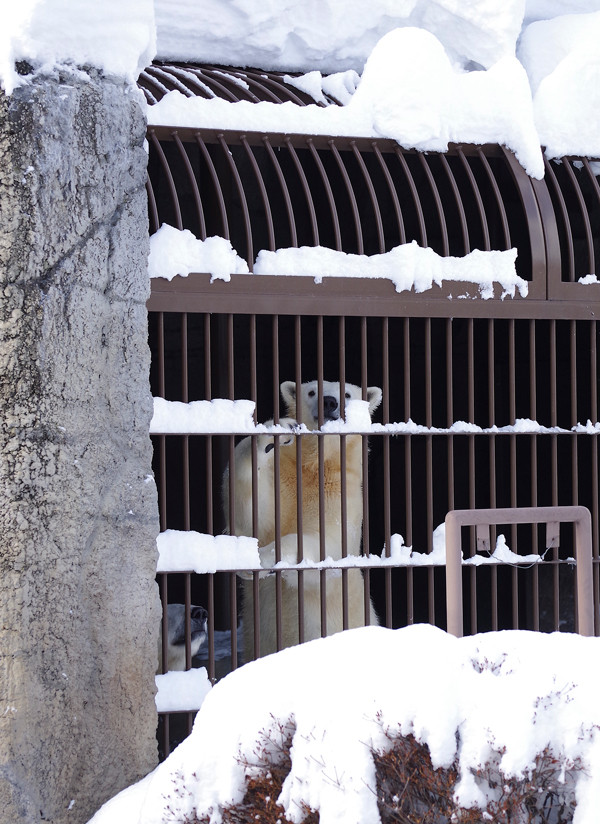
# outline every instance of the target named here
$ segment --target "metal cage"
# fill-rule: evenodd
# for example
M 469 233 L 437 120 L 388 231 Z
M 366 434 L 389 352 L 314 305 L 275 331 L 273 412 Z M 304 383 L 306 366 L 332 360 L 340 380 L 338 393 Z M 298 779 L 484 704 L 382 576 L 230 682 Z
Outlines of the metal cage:
M 574 158 L 548 163 L 544 180 L 530 180 L 510 152 L 499 146 L 451 146 L 447 154 L 424 154 L 403 150 L 391 141 L 174 129 L 166 125 L 149 129 L 149 207 L 151 232 L 165 222 L 203 238 L 216 234 L 228 238 L 251 270 L 258 250 L 319 245 L 356 254 L 376 254 L 412 240 L 443 255 L 463 255 L 474 249 L 518 249 L 517 272 L 530 283 L 526 298 L 481 300 L 466 284 L 437 286 L 429 293 L 395 292 L 391 282 L 341 278 L 317 284 L 307 277 L 234 276 L 226 283 L 201 272 L 169 282 L 156 278 L 149 303 L 152 394 L 174 401 L 250 398 L 256 404 L 256 422 L 285 414 L 278 389 L 282 380 L 329 380 L 382 387 L 383 400 L 374 420 L 383 426 L 361 439 L 364 462 L 362 507 L 363 554 L 388 556 L 395 541 L 413 549 L 413 561 L 363 568 L 365 607 L 371 597 L 382 625 L 397 627 L 423 620 L 446 627 L 445 568 L 436 562 L 434 532 L 452 509 L 584 506 L 591 512 L 595 632 L 600 632 L 598 607 L 599 543 L 598 434 L 600 285 L 578 280 L 594 272 L 600 249 L 600 190 L 590 161 Z M 461 610 L 467 633 L 514 627 L 545 631 L 577 629 L 573 528 L 564 524 L 559 542 L 549 548 L 537 524 L 509 524 L 501 529 L 514 556 L 503 564 L 481 554 L 472 529 L 464 567 Z M 162 528 L 218 535 L 226 528 L 221 489 L 223 473 L 241 433 L 153 434 Z M 208 673 L 214 679 L 242 662 L 238 631 L 242 595 L 235 570 L 199 575 L 189 572 L 161 576 L 162 600 L 204 604 L 209 612 Z M 228 99 L 312 102 L 282 76 L 250 71 L 164 65 L 149 68 L 139 80 L 151 104 L 171 89 Z M 162 747 L 168 752 L 170 717 L 163 716 Z M 228 633 L 224 655 L 215 653 L 218 633 Z M 531 554 L 544 559 L 534 563 L 519 560 Z M 329 585 L 323 572 L 322 597 Z

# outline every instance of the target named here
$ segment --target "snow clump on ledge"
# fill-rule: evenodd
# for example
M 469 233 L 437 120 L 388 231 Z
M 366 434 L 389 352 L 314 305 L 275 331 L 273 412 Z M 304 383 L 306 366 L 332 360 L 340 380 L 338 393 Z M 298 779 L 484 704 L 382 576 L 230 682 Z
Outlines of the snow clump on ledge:
M 499 769 L 506 778 L 528 772 L 546 747 L 564 768 L 577 764 L 575 824 L 597 824 L 597 800 L 600 796 L 600 706 L 596 697 L 600 671 L 600 640 L 564 633 L 545 634 L 520 631 L 495 632 L 458 639 L 426 624 L 393 630 L 375 626 L 353 630 L 288 649 L 246 665 L 226 676 L 206 695 L 190 736 L 152 774 L 110 800 L 92 819 L 93 824 L 162 824 L 168 812 L 169 820 L 184 820 L 195 812 L 199 817 L 212 811 L 211 821 L 220 822 L 219 809 L 242 800 L 248 770 L 243 761 L 252 762 L 258 738 L 284 725 L 292 728 L 291 768 L 279 800 L 291 818 L 303 803 L 319 811 L 321 824 L 360 824 L 379 821 L 372 751 L 390 748 L 390 733 L 410 735 L 428 746 L 434 768 L 458 764 L 457 799 L 462 806 L 484 806 L 492 790 L 474 772 L 494 758 L 499 758 Z
M 340 277 L 383 278 L 391 280 L 398 292 L 412 290 L 419 293 L 451 281 L 478 284 L 481 297 L 487 299 L 494 297 L 494 284 L 499 284 L 503 291 L 501 297 L 514 296 L 517 288 L 522 298 L 528 294 L 528 282 L 516 274 L 515 263 L 518 250 L 494 251 L 474 250 L 463 257 L 441 256 L 428 247 L 424 248 L 414 241 L 398 246 L 386 253 L 368 256 L 346 253 L 320 246 L 281 249 L 274 251 L 260 250 L 253 267 L 254 274 L 288 276 L 311 276 L 320 284 L 324 277 Z M 149 273 L 151 277 L 163 277 L 170 280 L 176 275 L 186 276 L 193 272 L 205 272 L 211 274 L 211 281 L 218 279 L 229 281 L 231 274 L 248 274 L 248 268 L 245 261 L 236 254 L 229 241 L 215 236 L 202 240 L 198 239 L 188 230 L 178 230 L 164 223 L 150 239 Z

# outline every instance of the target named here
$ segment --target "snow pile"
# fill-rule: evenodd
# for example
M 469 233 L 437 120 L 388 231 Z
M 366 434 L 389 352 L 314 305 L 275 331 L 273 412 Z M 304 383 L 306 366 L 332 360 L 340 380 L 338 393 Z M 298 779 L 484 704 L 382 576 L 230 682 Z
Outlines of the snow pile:
M 218 399 L 188 402 L 168 401 L 160 397 L 154 397 L 154 411 L 150 426 L 150 434 L 201 433 L 239 433 L 256 431 L 253 418 L 255 407 L 254 401 L 244 399 L 238 400 Z
M 496 251 L 475 250 L 463 257 L 442 257 L 429 248 L 423 248 L 413 241 L 396 247 L 387 253 L 368 256 L 346 253 L 320 246 L 280 249 L 276 251 L 260 250 L 253 268 L 254 274 L 269 275 L 312 276 L 316 283 L 321 283 L 324 277 L 349 277 L 386 278 L 393 282 L 397 291 L 413 290 L 418 293 L 442 285 L 445 281 L 477 283 L 482 299 L 493 298 L 495 283 L 499 284 L 503 291 L 501 297 L 514 296 L 517 287 L 522 298 L 528 294 L 528 283 L 516 274 L 515 263 L 518 250 Z M 246 262 L 236 254 L 228 240 L 215 236 L 202 240 L 198 239 L 188 230 L 178 230 L 164 223 L 150 239 L 149 277 L 163 277 L 170 280 L 176 275 L 186 276 L 192 272 L 205 272 L 211 274 L 211 282 L 218 278 L 229 282 L 231 274 L 245 274 L 249 272 Z
M 600 39 L 600 11 L 588 14 L 564 15 L 551 20 L 536 22 L 526 28 L 519 43 L 518 56 L 528 73 L 533 95 L 534 118 L 540 141 L 548 158 L 570 155 L 600 156 L 600 50 L 598 46 Z
M 166 530 L 157 536 L 157 546 L 159 554 L 157 572 L 174 572 L 191 571 L 201 574 L 205 574 L 228 570 L 261 568 L 257 539 L 244 536 L 238 537 L 224 534 L 215 536 L 191 531 Z
M 169 712 L 192 711 L 199 709 L 204 699 L 212 687 L 206 669 L 202 667 L 183 671 L 173 671 L 154 676 L 157 689 L 155 699 L 156 706 L 159 713 Z
M 230 275 L 248 273 L 247 263 L 236 254 L 229 240 L 215 236 L 199 241 L 190 230 L 179 230 L 167 224 L 163 224 L 158 231 L 151 236 L 148 269 L 151 278 L 161 277 L 170 281 L 177 275 L 186 276 L 192 272 L 203 272 L 210 273 L 213 279 L 230 280 Z
M 319 284 L 324 277 L 360 277 L 389 278 L 394 284 L 397 292 L 413 289 L 418 294 L 448 281 L 478 283 L 482 299 L 492 298 L 494 282 L 500 284 L 503 290 L 502 296 L 514 296 L 516 287 L 523 298 L 528 293 L 528 283 L 516 274 L 515 263 L 517 255 L 517 249 L 502 251 L 485 251 L 475 250 L 463 257 L 441 256 L 428 247 L 424 248 L 414 241 L 397 246 L 387 253 L 368 256 L 345 253 L 319 246 L 281 249 L 274 252 L 263 250 L 258 254 L 254 268 L 254 274 L 285 275 L 309 275 Z
M 570 2 L 502 0 L 458 4 L 452 0 L 407 0 L 403 4 L 381 0 L 371 3 L 327 1 L 282 0 L 270 0 L 257 7 L 253 0 L 212 0 L 198 7 L 189 0 L 174 5 L 161 0 L 157 4 L 159 57 L 308 72 L 293 83 L 323 104 L 325 91 L 344 105 L 324 107 L 246 103 L 229 104 L 219 100 L 187 99 L 177 91 L 171 92 L 148 113 L 153 124 L 295 133 L 388 137 L 407 147 L 443 152 L 449 142 L 500 143 L 510 147 L 531 176 L 543 176 L 540 146 L 545 146 L 549 158 L 566 154 L 600 156 L 600 132 L 597 115 L 600 91 L 600 53 L 597 47 L 600 16 L 597 0 L 574 0 Z
M 319 810 L 322 824 L 361 824 L 379 821 L 374 788 L 375 775 L 371 749 L 389 749 L 387 732 L 409 734 L 428 745 L 434 768 L 448 766 L 457 758 L 460 771 L 455 793 L 463 806 L 484 805 L 487 787 L 473 772 L 494 757 L 505 776 L 516 776 L 533 768 L 535 756 L 549 746 L 555 757 L 568 768 L 579 760 L 582 768 L 575 771 L 577 807 L 574 824 L 596 824 L 600 789 L 600 708 L 596 695 L 600 669 L 600 639 L 557 633 L 548 635 L 519 631 L 497 632 L 457 639 L 427 624 L 396 630 L 374 627 L 352 630 L 285 650 L 242 667 L 221 680 L 206 696 L 191 735 L 152 773 L 108 802 L 92 819 L 93 824 L 158 824 L 167 818 L 182 820 L 195 809 L 201 815 L 213 810 L 211 821 L 219 822 L 218 807 L 240 801 L 244 793 L 245 769 L 240 760 L 252 761 L 257 738 L 283 724 L 293 729 L 292 766 L 279 800 L 291 817 L 302 801 Z
M 178 91 L 171 91 L 147 110 L 150 124 L 163 125 L 309 134 L 322 134 L 392 138 L 403 146 L 428 151 L 446 151 L 449 142 L 487 143 L 500 142 L 512 149 L 528 173 L 536 177 L 543 177 L 543 165 L 538 136 L 534 124 L 530 90 L 526 73 L 514 55 L 507 54 L 487 70 L 466 72 L 459 66 L 454 65 L 438 39 L 430 32 L 421 28 L 398 28 L 386 34 L 375 46 L 367 61 L 358 87 L 345 106 L 298 106 L 290 102 L 281 104 L 241 101 L 233 104 L 220 99 L 188 98 Z
M 359 0 L 264 0 L 259 4 L 254 0 L 177 0 L 155 0 L 158 35 L 158 56 L 162 59 L 192 60 L 226 65 L 255 66 L 268 70 L 301 71 L 308 65 L 325 73 L 331 73 L 351 69 L 361 70 L 375 44 L 390 30 L 399 27 L 419 27 L 427 29 L 437 36 L 453 60 L 461 65 L 473 62 L 486 68 L 513 51 L 524 14 L 524 0 L 480 0 L 476 3 L 458 3 L 454 0 L 373 0 L 367 4 Z
M 152 61 L 156 50 L 156 36 L 154 22 L 154 5 L 152 0 L 103 0 L 102 4 L 93 0 L 79 0 L 74 8 L 73 0 L 23 0 L 17 4 L 4 4 L 0 32 L 0 84 L 8 95 L 24 81 L 13 68 L 15 61 L 25 60 L 33 65 L 34 69 L 50 72 L 62 64 L 74 66 L 95 66 L 107 74 L 121 76 L 134 83 L 142 69 Z

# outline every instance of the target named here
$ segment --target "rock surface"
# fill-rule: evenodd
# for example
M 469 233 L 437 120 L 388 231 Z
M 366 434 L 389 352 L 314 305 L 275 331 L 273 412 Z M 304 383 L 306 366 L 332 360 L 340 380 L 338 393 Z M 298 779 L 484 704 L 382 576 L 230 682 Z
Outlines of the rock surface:
M 148 295 L 145 123 L 134 88 L 94 72 L 73 71 L 33 79 L 0 101 L 0 803 L 1 820 L 15 822 L 85 822 L 107 798 L 156 766 L 154 673 L 159 615 L 158 591 L 154 582 L 158 525 L 156 490 L 151 473 L 149 358 L 145 301 Z

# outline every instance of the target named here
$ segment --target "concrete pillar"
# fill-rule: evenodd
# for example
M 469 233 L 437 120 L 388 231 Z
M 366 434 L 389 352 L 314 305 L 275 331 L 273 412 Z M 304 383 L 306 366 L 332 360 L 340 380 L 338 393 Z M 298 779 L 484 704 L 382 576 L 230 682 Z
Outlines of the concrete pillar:
M 154 678 L 159 611 L 155 574 L 158 525 L 156 490 L 151 474 L 149 363 L 145 302 L 148 297 L 145 122 L 134 90 L 124 82 L 76 70 L 35 79 L 0 99 L 0 806 L 0 819 L 9 822 L 85 822 L 105 800 L 156 765 Z

